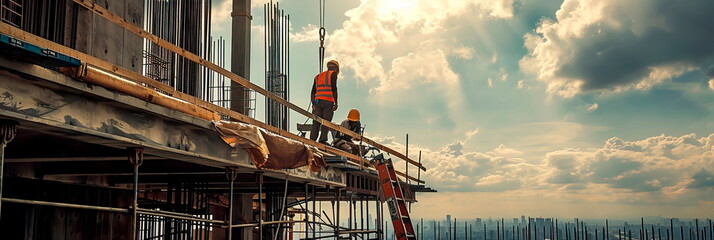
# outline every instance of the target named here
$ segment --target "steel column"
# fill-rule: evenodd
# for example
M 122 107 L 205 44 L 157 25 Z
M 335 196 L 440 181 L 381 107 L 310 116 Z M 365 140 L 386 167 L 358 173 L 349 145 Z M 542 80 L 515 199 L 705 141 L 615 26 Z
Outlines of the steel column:
M 250 58 L 251 28 L 251 0 L 233 0 L 233 10 L 231 14 L 232 22 L 231 71 L 247 80 L 250 80 Z M 247 89 L 241 85 L 231 81 L 230 95 L 231 103 L 231 110 L 248 115 L 250 114 L 246 111 L 247 102 L 244 101 L 247 99 Z

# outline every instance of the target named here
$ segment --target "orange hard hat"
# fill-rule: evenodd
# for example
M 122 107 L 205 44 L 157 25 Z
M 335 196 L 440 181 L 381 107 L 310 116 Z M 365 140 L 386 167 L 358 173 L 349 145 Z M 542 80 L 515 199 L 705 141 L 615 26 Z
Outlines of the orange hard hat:
M 360 121 L 360 112 L 356 109 L 354 108 L 350 110 L 348 114 L 347 119 L 351 121 Z
M 330 65 L 334 65 L 339 68 L 340 67 L 338 62 L 335 60 L 330 60 L 327 64 L 328 68 Z

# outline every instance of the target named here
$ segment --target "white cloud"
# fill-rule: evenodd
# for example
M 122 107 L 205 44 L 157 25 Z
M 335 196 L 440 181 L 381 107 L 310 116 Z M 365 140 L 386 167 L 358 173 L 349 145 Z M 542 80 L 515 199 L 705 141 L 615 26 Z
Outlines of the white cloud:
M 547 152 L 540 161 L 530 163 L 519 158 L 522 152 L 502 145 L 486 153 L 464 151 L 463 142 L 455 142 L 438 151 L 412 146 L 417 151 L 422 151 L 422 161 L 429 170 L 422 175 L 429 185 L 442 192 L 456 191 L 461 192 L 507 192 L 511 195 L 515 194 L 533 197 L 546 196 L 585 203 L 598 203 L 634 205 L 647 204 L 664 204 L 691 205 L 698 204 L 703 196 L 711 195 L 714 187 L 714 134 L 698 138 L 694 133 L 678 137 L 662 135 L 634 141 L 628 141 L 614 137 L 608 140 L 599 148 L 578 149 L 572 148 Z M 387 145 L 399 151 L 405 147 L 395 141 Z
M 374 89 L 377 93 L 384 94 L 389 94 L 396 90 L 413 88 L 414 81 L 425 84 L 432 83 L 436 86 L 445 86 L 451 89 L 459 83 L 459 76 L 449 68 L 448 63 L 444 54 L 441 50 L 433 50 L 431 51 L 418 51 L 415 53 L 409 53 L 408 55 L 396 58 L 392 62 L 392 67 L 385 77 L 380 79 L 380 86 Z
M 714 18 L 710 13 L 714 10 L 714 6 L 707 0 L 697 0 L 689 2 L 686 6 L 665 0 L 637 0 L 629 1 L 607 0 L 565 0 L 556 14 L 556 20 L 542 20 L 535 32 L 524 35 L 524 45 L 530 53 L 521 59 L 520 64 L 522 70 L 533 75 L 539 80 L 546 83 L 548 93 L 570 98 L 585 91 L 625 91 L 633 89 L 647 90 L 670 79 L 697 69 L 709 59 L 714 58 L 714 48 L 711 44 L 714 39 L 714 33 L 708 31 Z
M 519 80 L 517 83 L 517 87 L 520 89 L 522 89 L 524 86 L 524 82 L 523 80 Z
M 290 41 L 295 42 L 318 42 L 319 40 L 319 27 L 315 25 L 311 24 L 307 24 L 309 25 L 301 28 L 301 30 L 295 33 L 291 33 L 290 36 Z
M 598 103 L 594 103 L 592 104 L 587 107 L 587 111 L 591 111 L 590 112 L 597 110 L 599 108 L 599 104 Z
M 473 58 L 474 50 L 473 48 L 467 47 L 457 47 L 459 48 L 455 48 L 452 50 L 452 54 L 462 59 L 468 60 Z
M 231 23 L 232 1 L 230 0 L 225 0 L 222 2 L 214 2 L 212 6 L 211 21 L 211 26 L 217 31 L 222 31 L 229 30 Z M 228 28 L 224 27 L 228 25 Z
M 500 76 L 500 80 L 502 81 L 506 81 L 508 78 L 508 74 L 505 68 L 500 68 L 499 70 Z
M 364 82 L 377 82 L 375 94 L 382 94 L 388 85 L 394 86 L 395 76 L 401 76 L 399 87 L 403 89 L 413 86 L 438 81 L 458 81 L 458 77 L 454 74 L 446 59 L 447 54 L 452 54 L 458 58 L 469 59 L 473 58 L 473 49 L 454 44 L 444 32 L 448 30 L 444 28 L 445 21 L 454 17 L 475 12 L 485 17 L 506 18 L 512 17 L 513 0 L 488 1 L 484 0 L 450 1 L 410 0 L 389 1 L 363 0 L 359 6 L 346 12 L 348 20 L 343 23 L 341 28 L 328 35 L 327 46 L 328 58 L 339 59 L 343 67 L 352 71 L 356 80 Z M 429 63 L 421 65 L 415 69 L 425 68 L 416 73 L 410 73 L 414 68 L 402 69 L 417 63 Z
M 523 154 L 521 152 L 511 148 L 506 147 L 504 144 L 500 144 L 497 148 L 493 149 L 491 152 L 487 152 L 491 155 L 503 157 L 517 157 Z
M 488 87 L 491 88 L 493 87 L 493 82 L 492 78 L 488 78 L 487 80 L 488 84 Z
M 468 131 L 465 133 L 466 139 L 465 141 L 468 141 L 469 140 L 477 134 L 478 134 L 479 130 L 477 127 L 476 129 L 475 129 Z

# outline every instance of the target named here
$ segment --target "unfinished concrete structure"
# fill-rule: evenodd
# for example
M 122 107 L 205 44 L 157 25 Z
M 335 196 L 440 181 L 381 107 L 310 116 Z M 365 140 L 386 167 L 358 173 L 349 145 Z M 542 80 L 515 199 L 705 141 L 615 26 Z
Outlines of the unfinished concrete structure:
M 210 35 L 210 0 L 2 0 L 0 7 L 0 133 L 1 138 L 0 229 L 3 239 L 284 239 L 349 238 L 386 239 L 382 203 L 377 174 L 366 159 L 309 140 L 251 118 L 246 102 L 227 104 L 217 95 L 227 87 L 233 101 L 246 99 L 246 89 L 254 91 L 294 111 L 322 122 L 333 129 L 362 139 L 363 143 L 402 159 L 425 171 L 421 164 L 393 150 L 319 118 L 246 80 L 249 60 L 249 48 L 236 48 L 237 44 L 250 45 L 244 42 L 233 42 L 232 72 L 223 69 L 221 63 L 211 62 L 221 58 Z M 234 0 L 234 39 L 250 39 L 250 1 Z M 409 201 L 416 201 L 414 191 L 426 191 L 422 180 L 402 174 L 417 185 L 402 185 Z M 217 77 L 231 81 L 218 87 L 213 80 Z

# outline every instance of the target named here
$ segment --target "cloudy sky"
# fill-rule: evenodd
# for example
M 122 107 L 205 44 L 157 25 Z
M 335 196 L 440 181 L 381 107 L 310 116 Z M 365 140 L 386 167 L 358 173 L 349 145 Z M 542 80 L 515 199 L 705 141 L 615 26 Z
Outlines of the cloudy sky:
M 711 217 L 714 213 L 714 11 L 713 0 L 618 0 L 343 0 L 328 1 L 326 19 L 326 55 L 341 62 L 339 105 L 335 121 L 340 121 L 350 108 L 359 108 L 369 136 L 397 149 L 404 149 L 405 134 L 409 134 L 411 158 L 416 158 L 419 150 L 428 171 L 422 175 L 440 194 L 420 194 L 412 216 L 429 218 L 450 213 L 458 218 L 481 216 L 631 217 L 636 216 Z M 319 71 L 318 48 L 318 0 L 284 0 L 279 3 L 291 16 L 291 101 L 307 108 L 312 77 Z M 263 1 L 253 0 L 252 81 L 263 85 Z M 213 25 L 216 35 L 230 36 L 230 0 L 215 0 Z M 293 124 L 306 120 L 303 116 L 292 115 Z M 259 107 L 256 118 L 263 119 L 263 112 Z

